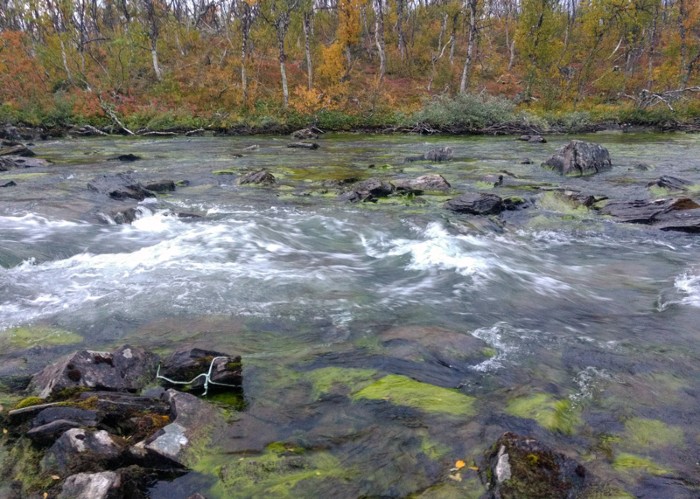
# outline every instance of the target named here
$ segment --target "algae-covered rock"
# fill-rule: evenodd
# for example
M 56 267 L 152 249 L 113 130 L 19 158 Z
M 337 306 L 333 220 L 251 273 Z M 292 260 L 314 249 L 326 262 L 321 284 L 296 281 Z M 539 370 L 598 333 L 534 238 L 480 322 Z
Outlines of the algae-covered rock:
M 568 399 L 557 400 L 549 394 L 541 393 L 529 396 L 519 397 L 509 401 L 506 407 L 506 412 L 511 415 L 523 418 L 533 419 L 538 422 L 541 426 L 551 431 L 557 431 L 566 434 L 571 434 L 573 430 L 580 422 L 580 417 L 579 412 L 574 409 Z
M 502 435 L 487 453 L 487 476 L 489 488 L 488 497 L 503 499 L 543 499 L 560 498 L 572 499 L 579 496 L 586 484 L 586 469 L 574 460 L 552 450 L 534 439 L 508 432 Z
M 664 468 L 648 458 L 629 453 L 620 453 L 615 458 L 613 462 L 613 468 L 618 471 L 626 471 L 635 474 L 647 473 L 655 475 L 661 475 L 670 473 L 670 471 Z
M 458 391 L 416 381 L 402 375 L 387 375 L 352 395 L 353 400 L 382 400 L 397 405 L 407 406 L 427 412 L 455 416 L 470 416 L 475 413 L 474 404 L 476 399 Z
M 663 422 L 658 420 L 642 418 L 631 418 L 625 422 L 625 432 L 622 444 L 627 448 L 639 450 L 653 450 L 670 446 L 679 447 L 683 445 L 684 441 L 684 434 L 682 429 L 678 427 L 670 426 Z
M 23 350 L 38 346 L 45 347 L 75 344 L 83 341 L 83 337 L 75 333 L 54 327 L 46 326 L 21 326 L 5 330 L 0 337 L 0 348 L 4 352 Z

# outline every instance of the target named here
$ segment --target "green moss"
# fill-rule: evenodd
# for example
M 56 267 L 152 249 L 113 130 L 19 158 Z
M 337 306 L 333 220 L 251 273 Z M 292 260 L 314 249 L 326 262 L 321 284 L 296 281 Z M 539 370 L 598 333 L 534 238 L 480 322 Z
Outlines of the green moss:
M 356 474 L 353 470 L 342 466 L 337 458 L 326 452 L 311 453 L 302 455 L 303 449 L 293 447 L 294 452 L 289 452 L 287 444 L 273 442 L 262 455 L 241 457 L 236 459 L 227 454 L 211 452 L 193 466 L 195 470 L 205 474 L 216 476 L 218 481 L 206 496 L 217 497 L 294 497 L 305 496 L 318 488 L 320 484 L 327 484 L 336 481 L 347 481 L 355 478 Z
M 17 409 L 28 407 L 45 403 L 46 401 L 39 397 L 31 396 L 21 400 L 16 404 L 14 408 Z
M 2 176 L 3 182 L 12 180 L 17 181 L 22 181 L 35 179 L 50 175 L 50 172 L 38 172 L 34 173 L 6 174 Z
M 429 437 L 426 431 L 426 434 L 421 435 L 421 440 L 420 451 L 430 459 L 437 460 L 441 459 L 453 452 L 452 448 L 439 442 L 436 442 Z
M 613 462 L 613 468 L 618 471 L 631 471 L 644 472 L 656 475 L 668 474 L 670 471 L 661 467 L 650 459 L 629 453 L 620 453 Z
M 331 391 L 335 388 L 346 389 L 348 393 L 358 391 L 373 382 L 373 378 L 377 372 L 370 369 L 362 369 L 331 367 L 313 370 L 306 375 L 313 385 L 313 396 L 315 400 L 322 395 Z
M 622 440 L 625 447 L 641 450 L 653 450 L 661 447 L 674 446 L 679 447 L 683 445 L 684 441 L 684 435 L 681 428 L 670 426 L 658 420 L 639 418 L 633 418 L 625 422 L 625 438 Z
M 546 192 L 538 199 L 538 206 L 542 209 L 573 216 L 579 217 L 587 215 L 589 211 L 586 207 L 574 201 L 555 191 L 550 192 Z
M 428 412 L 438 413 L 456 416 L 469 416 L 475 414 L 474 403 L 476 398 L 465 395 L 458 391 L 435 386 L 427 383 L 422 383 L 400 375 L 388 375 L 357 392 L 353 396 L 354 400 L 366 399 L 371 400 L 385 400 L 397 405 L 408 406 Z
M 234 175 L 240 173 L 240 170 L 237 168 L 232 168 L 228 169 L 224 169 L 211 171 L 215 175 Z
M 490 347 L 486 347 L 482 349 L 482 353 L 485 357 L 490 358 L 496 357 L 498 355 L 498 351 L 494 348 Z
M 35 448 L 28 439 L 23 438 L 16 442 L 9 448 L 5 447 L 6 453 L 1 463 L 2 467 L 0 471 L 0 479 L 20 482 L 23 493 L 23 497 L 33 497 L 37 495 L 39 491 L 46 489 L 52 485 L 53 479 L 48 475 L 42 472 L 40 464 L 43 452 Z
M 0 347 L 7 350 L 22 350 L 37 346 L 45 347 L 52 346 L 68 345 L 82 342 L 83 338 L 79 334 L 48 326 L 23 326 L 10 329 L 4 332 L 0 341 Z
M 565 399 L 561 400 L 557 400 L 548 394 L 541 393 L 530 396 L 520 397 L 509 401 L 506 407 L 506 412 L 514 416 L 531 419 L 533 419 L 546 429 L 566 434 L 571 434 L 576 426 L 580 423 L 580 416 L 578 412 L 573 409 L 569 400 Z

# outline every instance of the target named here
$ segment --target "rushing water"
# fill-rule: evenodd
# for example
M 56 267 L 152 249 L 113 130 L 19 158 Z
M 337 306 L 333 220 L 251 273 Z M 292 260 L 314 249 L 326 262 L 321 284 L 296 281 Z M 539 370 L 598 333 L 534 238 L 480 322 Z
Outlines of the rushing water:
M 62 353 L 82 347 L 104 349 L 129 342 L 165 352 L 194 345 L 243 355 L 245 407 L 217 439 L 221 446 L 216 465 L 154 487 L 153 497 L 184 497 L 201 490 L 209 497 L 239 495 L 363 496 L 423 494 L 427 497 L 478 496 L 484 490 L 471 466 L 451 472 L 456 460 L 479 464 L 482 456 L 504 430 L 532 435 L 583 463 L 594 477 L 602 497 L 627 493 L 643 497 L 696 497 L 700 492 L 700 429 L 697 413 L 700 402 L 700 236 L 619 224 L 554 198 L 547 188 L 559 185 L 620 200 L 660 195 L 644 187 L 649 180 L 670 174 L 700 183 L 700 140 L 695 135 L 607 135 L 588 137 L 610 148 L 614 170 L 591 178 L 565 180 L 537 166 L 568 137 L 538 146 L 506 138 L 328 137 L 318 151 L 289 151 L 283 138 L 209 138 L 166 140 L 73 140 L 38 144 L 35 150 L 57 164 L 36 174 L 14 171 L 0 174 L 19 183 L 0 192 L 0 375 L 29 374 Z M 517 181 L 492 192 L 529 198 L 535 206 L 507 215 L 504 227 L 448 213 L 440 204 L 449 197 L 425 196 L 425 202 L 402 198 L 371 205 L 342 204 L 318 185 L 325 179 L 378 176 L 392 179 L 439 171 L 456 192 L 488 188 L 482 177 L 503 170 L 517 176 Z M 97 214 L 121 206 L 84 188 L 96 174 L 131 169 L 143 179 L 189 180 L 189 185 L 140 205 L 140 218 L 130 225 L 99 224 Z M 437 396 L 430 387 L 453 389 L 474 407 L 459 414 L 426 408 L 397 389 L 375 398 L 362 390 L 398 374 L 419 397 Z M 403 164 L 401 159 L 437 145 L 451 145 L 457 159 L 445 164 Z M 281 181 L 275 189 L 235 185 L 239 170 L 266 167 Z M 106 159 L 124 151 L 139 154 L 145 159 L 127 166 Z M 270 450 L 277 441 L 295 449 L 293 459 Z M 234 157 L 255 142 L 260 149 Z M 59 344 L 63 333 L 71 332 L 69 345 Z M 198 217 L 179 218 L 177 212 L 196 213 Z M 651 166 L 647 171 L 634 168 L 640 161 Z M 230 168 L 232 175 L 211 173 Z

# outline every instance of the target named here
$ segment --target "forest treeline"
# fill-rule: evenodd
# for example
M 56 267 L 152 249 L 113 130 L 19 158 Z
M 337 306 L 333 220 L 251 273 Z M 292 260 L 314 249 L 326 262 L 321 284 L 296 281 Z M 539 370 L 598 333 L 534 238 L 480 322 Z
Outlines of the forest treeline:
M 314 123 L 335 128 L 388 125 L 422 121 L 439 127 L 454 120 L 467 119 L 466 128 L 477 128 L 515 119 L 526 109 L 531 119 L 573 115 L 581 119 L 684 119 L 700 115 L 700 0 L 11 0 L 0 0 L 0 120 L 34 124 L 103 123 L 115 122 L 154 129 L 195 126 L 228 127 L 238 124 Z

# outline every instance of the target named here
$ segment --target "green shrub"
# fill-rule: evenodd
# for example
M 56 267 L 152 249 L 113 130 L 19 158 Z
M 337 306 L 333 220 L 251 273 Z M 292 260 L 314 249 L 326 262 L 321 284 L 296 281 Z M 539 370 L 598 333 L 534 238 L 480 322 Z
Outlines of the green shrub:
M 454 97 L 441 96 L 428 101 L 419 112 L 414 115 L 414 121 L 442 131 L 459 132 L 479 131 L 491 125 L 513 123 L 520 121 L 522 117 L 518 113 L 513 102 L 505 98 L 466 94 L 461 94 Z

